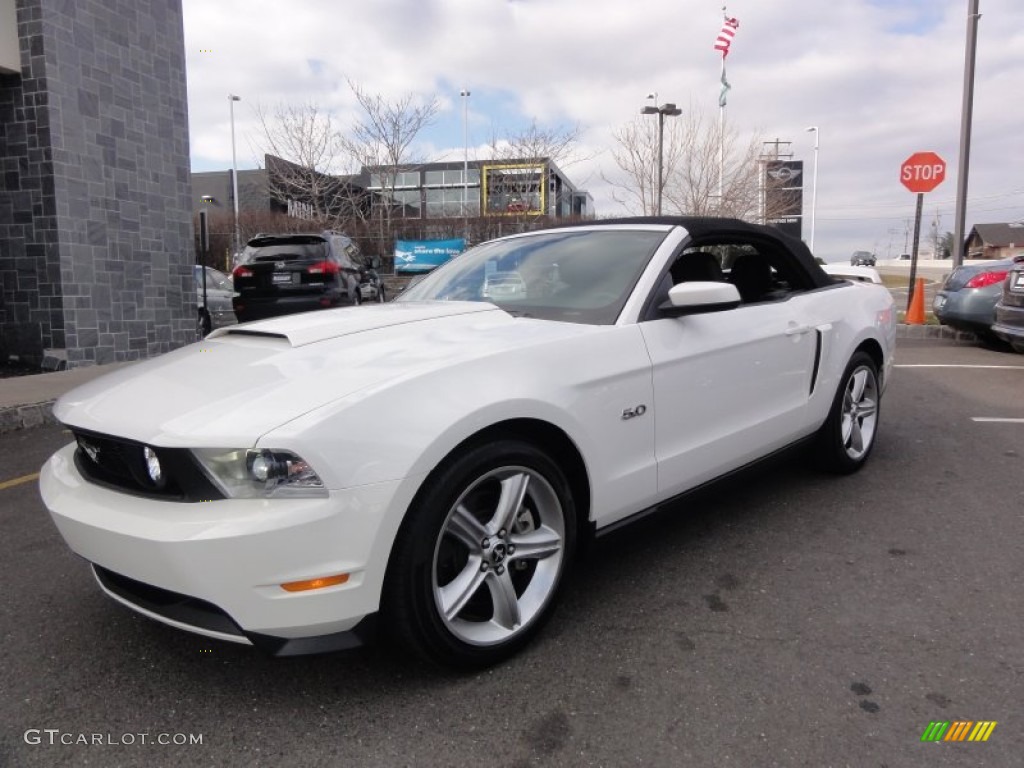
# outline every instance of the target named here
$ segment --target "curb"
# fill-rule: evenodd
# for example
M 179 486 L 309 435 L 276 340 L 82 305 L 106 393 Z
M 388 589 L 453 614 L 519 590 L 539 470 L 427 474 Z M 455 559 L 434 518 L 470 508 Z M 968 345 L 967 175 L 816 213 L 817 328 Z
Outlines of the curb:
M 56 400 L 51 400 L 33 404 L 7 407 L 0 410 L 0 435 L 23 429 L 33 428 L 45 424 L 55 424 L 59 423 L 53 415 L 52 407 Z
M 897 338 L 918 339 L 941 339 L 968 344 L 978 342 L 977 337 L 974 333 L 956 330 L 944 325 L 914 325 L 902 323 L 897 325 Z

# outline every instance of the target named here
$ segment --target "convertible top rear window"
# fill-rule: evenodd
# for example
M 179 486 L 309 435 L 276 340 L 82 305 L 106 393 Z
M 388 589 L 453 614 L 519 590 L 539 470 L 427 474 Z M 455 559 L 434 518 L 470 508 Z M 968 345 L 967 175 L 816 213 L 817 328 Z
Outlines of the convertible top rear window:
M 399 301 L 450 300 L 488 301 L 515 315 L 591 324 L 613 324 L 652 256 L 667 234 L 664 230 L 621 229 L 617 230 L 554 231 L 486 243 L 470 250 L 434 271 L 400 297 Z

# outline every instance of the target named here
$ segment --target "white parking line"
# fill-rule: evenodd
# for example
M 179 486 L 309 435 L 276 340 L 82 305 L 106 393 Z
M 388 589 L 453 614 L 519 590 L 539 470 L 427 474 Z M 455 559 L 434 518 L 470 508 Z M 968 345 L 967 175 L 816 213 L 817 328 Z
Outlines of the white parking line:
M 1020 370 L 1024 371 L 1024 365 L 991 365 L 969 364 L 894 364 L 894 368 L 940 368 L 963 369 L 987 369 L 1010 370 Z
M 990 417 L 972 417 L 972 421 L 986 423 L 1019 423 L 1024 424 L 1024 418 L 1012 418 Z

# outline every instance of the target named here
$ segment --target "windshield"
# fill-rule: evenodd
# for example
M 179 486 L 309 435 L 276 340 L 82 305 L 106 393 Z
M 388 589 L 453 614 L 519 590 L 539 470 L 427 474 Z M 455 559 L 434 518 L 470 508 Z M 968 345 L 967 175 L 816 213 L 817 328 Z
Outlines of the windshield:
M 666 235 L 666 231 L 632 230 L 565 230 L 518 237 L 486 243 L 467 251 L 434 271 L 404 293 L 397 301 L 453 300 L 490 302 L 515 315 L 591 324 L 610 324 L 614 323 L 643 270 Z

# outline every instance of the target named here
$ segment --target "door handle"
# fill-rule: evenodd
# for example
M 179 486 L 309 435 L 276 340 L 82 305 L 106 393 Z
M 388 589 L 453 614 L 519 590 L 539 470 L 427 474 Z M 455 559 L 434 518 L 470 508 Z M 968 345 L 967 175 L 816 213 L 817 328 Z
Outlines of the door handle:
M 784 334 L 788 336 L 792 336 L 801 335 L 807 333 L 814 329 L 809 326 L 794 326 L 796 325 L 787 328 Z

